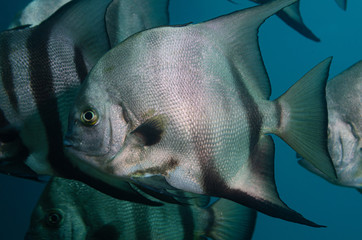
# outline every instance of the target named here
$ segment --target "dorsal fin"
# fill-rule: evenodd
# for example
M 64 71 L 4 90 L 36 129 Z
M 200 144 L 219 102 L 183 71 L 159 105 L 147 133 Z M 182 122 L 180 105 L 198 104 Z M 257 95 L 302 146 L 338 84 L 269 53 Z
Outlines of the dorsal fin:
M 335 0 L 338 5 L 341 9 L 346 10 L 347 6 L 347 0 Z
M 124 40 L 128 37 L 132 35 L 145 29 L 153 28 L 157 26 L 168 25 L 169 21 L 168 6 L 170 0 L 114 0 L 110 5 L 107 11 L 106 17 L 107 29 L 110 39 L 112 47 Z M 137 14 L 133 14 L 136 12 Z
M 275 1 L 255 7 L 250 8 L 214 19 L 201 24 L 199 24 L 201 31 L 206 31 L 207 34 L 211 34 L 213 39 L 217 40 L 221 47 L 225 49 L 227 55 L 234 65 L 248 89 L 251 89 L 253 95 L 267 100 L 270 97 L 271 91 L 270 83 L 261 55 L 257 36 L 260 25 L 270 16 L 287 6 L 297 1 L 295 0 L 278 0 L 280 1 Z M 243 38 L 243 42 L 239 40 Z
M 277 13 L 277 16 L 281 18 L 284 22 L 304 36 L 314 41 L 319 42 L 320 40 L 304 23 L 301 16 L 300 11 L 300 1 L 297 2 L 285 8 Z

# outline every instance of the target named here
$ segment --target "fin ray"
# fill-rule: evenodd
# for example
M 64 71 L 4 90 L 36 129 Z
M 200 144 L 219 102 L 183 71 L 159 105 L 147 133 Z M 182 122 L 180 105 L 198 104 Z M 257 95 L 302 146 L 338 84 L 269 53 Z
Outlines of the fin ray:
M 325 94 L 325 88 L 331 62 L 332 58 L 327 58 L 307 73 L 285 93 L 275 101 L 282 106 L 281 123 L 280 129 L 275 132 L 280 137 L 305 159 L 325 174 L 331 179 L 337 178 L 333 164 L 328 152 L 327 145 L 327 129 L 328 121 L 327 108 Z
M 253 234 L 257 215 L 255 210 L 246 207 L 228 200 L 226 199 L 220 199 L 211 206 L 211 207 L 215 215 L 214 216 L 215 220 L 209 232 L 204 237 L 215 239 L 242 239 L 244 240 L 251 239 Z
M 285 8 L 277 13 L 277 16 L 280 18 L 288 25 L 304 36 L 314 41 L 319 42 L 320 40 L 304 23 L 300 13 L 300 3 L 299 1 Z
M 274 178 L 274 143 L 270 135 L 263 135 L 251 153 L 247 166 L 242 171 L 238 173 L 236 177 L 228 183 L 224 182 L 224 184 L 218 187 L 217 192 L 208 193 L 219 197 L 226 198 L 254 209 L 270 216 L 314 227 L 323 227 L 305 218 L 297 212 L 291 209 L 280 199 L 276 186 Z

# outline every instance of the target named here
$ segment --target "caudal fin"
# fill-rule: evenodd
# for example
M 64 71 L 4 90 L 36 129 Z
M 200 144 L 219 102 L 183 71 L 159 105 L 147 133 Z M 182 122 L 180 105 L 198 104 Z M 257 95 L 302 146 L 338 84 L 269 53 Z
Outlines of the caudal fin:
M 335 170 L 327 149 L 327 134 L 328 118 L 325 94 L 325 88 L 332 58 L 330 57 L 319 64 L 311 70 L 289 89 L 289 90 L 276 100 L 276 104 L 281 107 L 281 115 L 280 126 L 276 134 L 289 144 L 292 148 L 315 167 L 331 179 L 337 179 Z
M 247 240 L 251 239 L 253 234 L 256 221 L 256 211 L 226 199 L 220 199 L 212 205 L 210 210 L 212 210 L 214 215 L 214 221 L 208 233 L 205 234 L 204 237 L 214 239 L 236 240 L 238 239 L 243 240 Z

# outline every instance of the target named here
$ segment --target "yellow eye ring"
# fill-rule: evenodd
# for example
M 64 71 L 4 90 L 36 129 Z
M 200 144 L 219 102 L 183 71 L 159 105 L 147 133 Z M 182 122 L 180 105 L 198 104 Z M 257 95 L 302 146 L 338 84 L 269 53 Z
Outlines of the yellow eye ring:
M 98 121 L 98 114 L 93 110 L 88 109 L 88 110 L 83 111 L 81 115 L 81 120 L 84 125 L 91 126 L 95 125 Z

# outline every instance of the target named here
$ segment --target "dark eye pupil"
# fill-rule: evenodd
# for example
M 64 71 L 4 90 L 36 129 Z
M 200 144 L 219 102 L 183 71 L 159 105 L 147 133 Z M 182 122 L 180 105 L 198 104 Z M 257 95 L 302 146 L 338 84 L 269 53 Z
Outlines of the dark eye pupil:
M 61 217 L 57 214 L 51 214 L 48 219 L 51 224 L 55 224 L 59 222 L 60 218 Z
M 88 121 L 91 121 L 93 119 L 94 115 L 92 112 L 89 111 L 84 114 L 84 119 Z
M 45 224 L 49 227 L 59 227 L 62 221 L 63 215 L 59 212 L 50 211 L 52 212 L 48 213 L 45 219 Z

